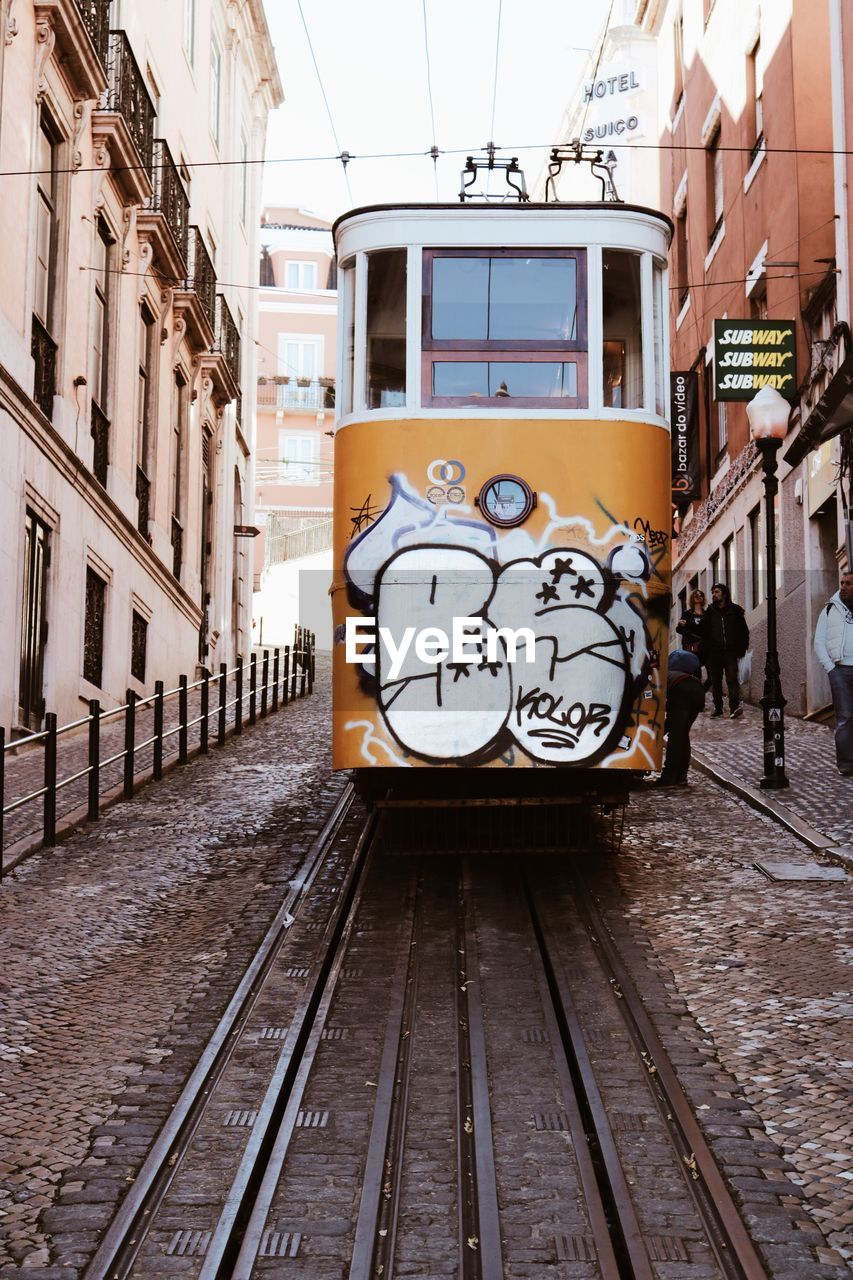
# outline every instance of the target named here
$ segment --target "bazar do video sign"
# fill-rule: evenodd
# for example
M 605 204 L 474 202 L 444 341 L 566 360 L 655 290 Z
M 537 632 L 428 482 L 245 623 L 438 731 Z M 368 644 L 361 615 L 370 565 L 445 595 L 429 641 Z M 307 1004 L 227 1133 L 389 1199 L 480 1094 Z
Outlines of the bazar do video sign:
M 792 402 L 796 399 L 796 346 L 795 323 L 771 320 L 726 320 L 714 320 L 714 396 L 717 401 L 749 401 L 765 386 L 773 387 L 786 399 Z

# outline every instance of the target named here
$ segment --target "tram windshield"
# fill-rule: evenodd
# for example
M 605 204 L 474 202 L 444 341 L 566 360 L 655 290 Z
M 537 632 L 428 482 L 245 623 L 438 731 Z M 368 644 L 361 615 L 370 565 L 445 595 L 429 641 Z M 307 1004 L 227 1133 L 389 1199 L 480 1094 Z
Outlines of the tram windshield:
M 484 342 L 492 340 L 567 341 L 577 337 L 577 271 L 574 259 L 566 258 L 470 256 L 436 257 L 433 265 L 432 302 L 432 337 L 439 340 L 470 339 Z

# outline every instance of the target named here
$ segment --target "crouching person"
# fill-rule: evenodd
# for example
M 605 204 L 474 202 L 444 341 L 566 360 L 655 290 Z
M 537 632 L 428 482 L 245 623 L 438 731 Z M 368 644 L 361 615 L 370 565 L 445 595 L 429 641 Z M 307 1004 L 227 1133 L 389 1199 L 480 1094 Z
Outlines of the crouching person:
M 691 755 L 690 732 L 694 722 L 704 706 L 704 691 L 701 679 L 701 664 L 696 654 L 681 648 L 670 652 L 667 669 L 666 720 L 667 741 L 664 766 L 661 775 L 650 785 L 657 786 L 686 786 Z

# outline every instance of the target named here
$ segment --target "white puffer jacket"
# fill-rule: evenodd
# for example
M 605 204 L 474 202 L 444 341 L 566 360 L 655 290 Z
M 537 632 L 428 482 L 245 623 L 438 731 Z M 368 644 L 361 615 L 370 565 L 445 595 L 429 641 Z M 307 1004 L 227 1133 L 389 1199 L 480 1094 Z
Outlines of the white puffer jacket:
M 818 660 L 827 672 L 831 671 L 837 663 L 853 666 L 853 611 L 849 610 L 841 600 L 840 593 L 836 592 L 821 610 L 818 621 L 815 635 L 814 648 Z

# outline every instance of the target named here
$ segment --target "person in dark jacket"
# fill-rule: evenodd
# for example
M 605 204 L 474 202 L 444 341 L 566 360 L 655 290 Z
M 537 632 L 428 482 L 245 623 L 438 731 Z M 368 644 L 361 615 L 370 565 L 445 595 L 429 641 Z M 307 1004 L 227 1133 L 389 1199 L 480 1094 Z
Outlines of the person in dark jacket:
M 721 582 L 712 586 L 712 604 L 704 615 L 701 648 L 703 659 L 709 672 L 714 709 L 712 716 L 723 716 L 723 677 L 725 676 L 729 698 L 730 718 L 735 719 L 742 715 L 738 670 L 738 660 L 746 654 L 749 644 L 749 632 L 743 609 L 732 602 L 728 587 Z
M 687 649 L 677 649 L 670 653 L 667 666 L 666 719 L 667 742 L 664 766 L 660 777 L 648 785 L 666 787 L 687 785 L 687 777 L 691 756 L 690 731 L 694 722 L 704 706 L 704 691 L 701 680 L 701 668 L 698 656 Z
M 676 632 L 680 635 L 682 646 L 694 653 L 699 653 L 702 639 L 702 629 L 706 611 L 705 606 L 706 602 L 704 593 L 697 589 L 691 593 L 688 604 L 688 608 L 684 611 L 676 627 Z

